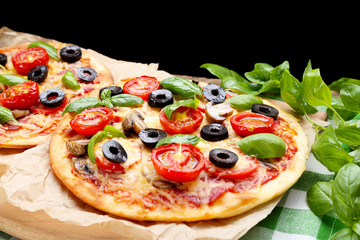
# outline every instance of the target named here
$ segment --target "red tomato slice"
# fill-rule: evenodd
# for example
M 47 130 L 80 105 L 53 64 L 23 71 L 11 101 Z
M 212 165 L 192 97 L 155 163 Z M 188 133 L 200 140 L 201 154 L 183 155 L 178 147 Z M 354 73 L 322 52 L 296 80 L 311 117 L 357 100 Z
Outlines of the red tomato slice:
M 171 119 L 168 119 L 165 113 L 161 109 L 159 116 L 160 122 L 165 131 L 170 134 L 191 134 L 200 126 L 203 119 L 203 115 L 202 115 L 201 111 L 189 107 L 185 107 L 184 106 L 177 108 L 172 114 Z
M 19 74 L 23 75 L 27 75 L 30 70 L 35 67 L 39 65 L 47 65 L 49 60 L 49 57 L 47 52 L 44 48 L 38 47 L 35 47 L 27 49 L 17 52 L 12 58 L 12 62 L 15 68 Z
M 51 108 L 52 107 L 46 107 L 39 102 L 38 105 L 31 107 L 30 110 L 32 113 L 41 114 L 52 114 L 62 110 L 66 107 L 68 103 L 68 99 L 65 97 L 65 99 L 63 103 L 59 106 Z
M 104 157 L 103 156 L 101 157 L 96 156 L 95 160 L 98 168 L 102 170 L 107 172 L 111 172 L 124 173 L 125 171 L 125 169 L 121 164 L 112 162 L 108 160 Z
M 130 94 L 135 95 L 142 98 L 143 100 L 147 101 L 150 93 L 160 88 L 160 82 L 154 77 L 145 76 L 141 76 L 130 80 L 124 84 L 123 89 L 123 90 L 126 94 Z
M 171 144 L 157 148 L 153 150 L 151 155 L 151 159 L 156 170 L 158 174 L 170 181 L 183 182 L 187 182 L 196 179 L 204 167 L 205 161 L 204 157 L 201 151 L 193 145 L 189 144 L 171 143 Z
M 110 108 L 104 107 L 95 107 L 93 108 L 87 109 L 82 112 L 73 118 L 70 122 L 71 127 L 78 133 L 83 135 L 86 136 L 91 136 L 104 129 L 106 125 L 110 123 L 113 118 L 113 112 Z
M 38 104 L 39 96 L 39 88 L 38 83 L 31 81 L 26 81 L 26 82 L 18 84 L 14 86 L 7 89 L 7 90 L 0 94 L 0 104 L 4 107 L 8 108 L 12 110 L 17 109 L 28 109 L 33 106 Z
M 257 159 L 256 157 L 244 155 L 244 157 L 249 161 L 248 165 L 243 166 L 239 166 L 239 164 L 238 164 L 231 168 L 221 168 L 216 166 L 210 162 L 209 158 L 206 158 L 205 163 L 205 170 L 217 176 L 222 178 L 233 179 L 240 179 L 245 177 L 249 175 L 254 172 L 257 168 L 258 166 Z
M 232 127 L 237 134 L 243 137 L 258 133 L 269 133 L 273 132 L 274 128 L 274 119 L 261 114 L 248 112 L 245 112 L 238 114 L 230 118 L 230 122 Z

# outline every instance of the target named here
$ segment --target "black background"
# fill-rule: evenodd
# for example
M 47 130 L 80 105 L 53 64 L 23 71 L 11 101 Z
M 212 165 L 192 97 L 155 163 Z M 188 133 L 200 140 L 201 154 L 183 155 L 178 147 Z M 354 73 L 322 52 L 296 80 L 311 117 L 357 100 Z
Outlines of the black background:
M 241 74 L 252 70 L 255 63 L 264 62 L 276 67 L 287 59 L 290 64 L 290 72 L 300 80 L 307 63 L 311 58 L 313 68 L 319 68 L 324 81 L 329 83 L 342 77 L 360 78 L 359 55 L 360 51 L 359 22 L 357 18 L 356 6 L 315 6 L 303 2 L 298 5 L 294 3 L 289 6 L 281 5 L 281 8 L 273 3 L 265 5 L 259 2 L 242 6 L 216 2 L 198 2 L 196 8 L 190 3 L 180 5 L 175 2 L 169 4 L 165 2 L 155 6 L 151 3 L 137 2 L 118 2 L 119 6 L 112 4 L 99 6 L 95 4 L 76 6 L 72 4 L 66 4 L 46 10 L 32 5 L 23 12 L 9 15 L 0 19 L 0 26 L 6 26 L 16 31 L 26 32 L 61 41 L 73 43 L 85 48 L 90 48 L 115 59 L 145 63 L 159 63 L 159 68 L 173 74 L 212 77 L 206 70 L 198 68 L 204 63 L 215 63 L 231 69 Z

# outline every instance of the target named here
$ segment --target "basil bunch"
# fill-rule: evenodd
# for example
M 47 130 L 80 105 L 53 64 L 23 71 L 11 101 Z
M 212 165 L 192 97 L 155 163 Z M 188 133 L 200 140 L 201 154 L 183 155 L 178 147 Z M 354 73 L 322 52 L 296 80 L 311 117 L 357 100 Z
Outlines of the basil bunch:
M 102 93 L 101 94 L 101 100 L 97 98 L 93 97 L 88 97 L 82 98 L 71 103 L 65 108 L 62 114 L 63 115 L 68 112 L 75 112 L 79 113 L 86 109 L 94 107 L 105 106 L 111 108 L 115 106 L 122 107 L 127 107 L 143 103 L 143 100 L 141 98 L 134 95 L 126 94 L 121 94 L 111 97 L 111 91 L 108 89 L 104 89 Z

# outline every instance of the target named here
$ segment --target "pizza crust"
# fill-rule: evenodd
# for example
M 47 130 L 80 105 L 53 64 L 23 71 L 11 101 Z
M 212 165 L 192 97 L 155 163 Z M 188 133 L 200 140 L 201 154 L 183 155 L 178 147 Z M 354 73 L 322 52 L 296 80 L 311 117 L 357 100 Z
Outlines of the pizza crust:
M 102 87 L 112 85 L 114 82 L 112 74 L 108 67 L 94 57 L 84 49 L 82 49 L 83 56 L 90 58 L 91 66 L 95 69 L 97 73 L 101 74 L 101 83 L 94 85 L 95 89 L 88 96 L 94 95 L 96 97 L 98 94 L 97 88 L 98 90 Z M 45 141 L 50 134 L 52 133 L 40 136 L 36 136 L 29 138 L 22 138 L 21 136 L 9 138 L 0 136 L 0 148 L 30 148 L 35 146 Z M 26 49 L 27 45 L 16 46 L 0 50 L 6 51 Z M 49 43 L 59 49 L 67 44 L 54 41 L 54 42 Z M 38 85 L 42 87 L 42 84 Z
M 66 139 L 63 134 L 63 130 L 69 127 L 69 122 L 71 118 L 70 113 L 65 117 L 58 129 L 53 135 L 50 144 L 50 156 L 51 166 L 55 174 L 66 187 L 80 199 L 86 203 L 100 210 L 119 216 L 136 220 L 165 221 L 183 221 L 190 222 L 194 221 L 229 217 L 241 214 L 261 204 L 271 200 L 285 192 L 288 189 L 296 182 L 304 171 L 306 160 L 309 154 L 309 150 L 306 137 L 296 118 L 280 109 L 280 115 L 298 134 L 293 138 L 298 149 L 289 166 L 274 179 L 265 184 L 245 192 L 237 193 L 227 192 L 211 205 L 203 204 L 198 208 L 172 205 L 170 209 L 164 209 L 160 207 L 153 210 L 144 209 L 138 205 L 130 204 L 123 201 L 118 201 L 112 196 L 100 191 L 92 184 L 74 176 L 71 160 L 66 157 L 68 153 L 65 145 Z M 138 168 L 139 177 L 141 173 Z M 270 103 L 264 100 L 266 104 Z M 232 136 L 232 132 L 228 135 Z

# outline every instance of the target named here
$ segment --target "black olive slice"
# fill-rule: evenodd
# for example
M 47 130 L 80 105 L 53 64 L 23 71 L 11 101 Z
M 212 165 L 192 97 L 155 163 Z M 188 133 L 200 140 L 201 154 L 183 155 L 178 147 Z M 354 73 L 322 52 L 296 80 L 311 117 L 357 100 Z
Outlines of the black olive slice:
M 111 92 L 111 97 L 117 95 L 122 94 L 124 93 L 122 88 L 119 86 L 109 86 L 107 87 L 101 88 L 99 91 L 99 98 L 101 98 L 101 94 L 105 89 L 109 89 Z
M 279 113 L 279 111 L 275 108 L 271 106 L 264 104 L 253 104 L 252 107 L 251 111 L 255 113 L 258 113 L 266 116 L 271 117 L 275 120 L 276 120 Z
M 233 152 L 225 149 L 217 148 L 219 149 L 214 149 L 210 151 L 209 156 L 210 162 L 214 164 L 216 166 L 222 168 L 233 168 L 238 160 L 238 156 Z
M 102 151 L 104 156 L 110 161 L 116 163 L 124 163 L 127 159 L 127 154 L 125 150 L 121 145 L 121 144 L 114 140 L 109 140 L 103 144 Z
M 6 66 L 5 65 L 7 62 L 7 56 L 4 54 L 0 53 L 0 65 Z
M 213 124 L 210 124 L 203 126 L 200 132 L 201 137 L 205 140 L 210 141 L 219 141 L 228 138 L 228 131 L 226 127 L 220 124 L 216 123 L 211 123 Z
M 172 92 L 166 89 L 161 89 L 153 91 L 149 95 L 148 102 L 151 107 L 158 108 L 162 108 L 173 103 L 173 97 Z
M 97 73 L 93 68 L 87 67 L 79 67 L 76 72 L 79 78 L 84 81 L 89 82 L 93 81 L 97 77 Z
M 31 69 L 28 73 L 28 79 L 35 82 L 39 83 L 43 82 L 46 78 L 48 74 L 48 67 L 45 65 L 39 65 Z
M 44 106 L 49 107 L 55 107 L 59 106 L 64 102 L 65 98 L 65 93 L 62 89 L 54 88 L 53 89 L 49 89 L 41 93 L 39 97 L 40 101 Z
M 218 85 L 214 84 L 208 84 L 203 90 L 204 95 L 207 100 L 216 103 L 220 103 L 226 100 L 226 93 L 224 89 Z
M 60 56 L 62 60 L 69 63 L 73 63 L 81 59 L 82 55 L 82 52 L 80 47 L 73 45 L 69 45 L 60 49 Z
M 154 148 L 158 142 L 162 139 L 167 137 L 167 133 L 165 131 L 158 129 L 150 128 L 146 128 L 142 130 L 141 130 L 139 134 L 139 137 L 144 144 L 144 145 L 149 147 Z

